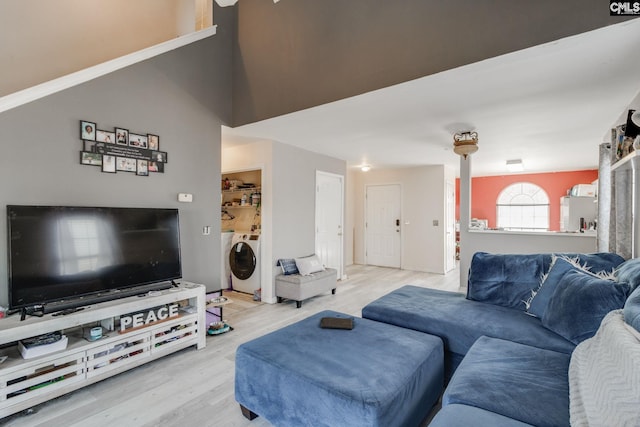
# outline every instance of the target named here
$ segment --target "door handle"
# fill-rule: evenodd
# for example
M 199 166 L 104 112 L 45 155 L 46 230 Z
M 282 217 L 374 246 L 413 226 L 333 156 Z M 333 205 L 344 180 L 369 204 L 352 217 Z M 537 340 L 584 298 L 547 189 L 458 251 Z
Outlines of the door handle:
M 400 221 L 401 220 L 397 219 L 394 221 L 396 222 L 396 226 L 400 226 Z

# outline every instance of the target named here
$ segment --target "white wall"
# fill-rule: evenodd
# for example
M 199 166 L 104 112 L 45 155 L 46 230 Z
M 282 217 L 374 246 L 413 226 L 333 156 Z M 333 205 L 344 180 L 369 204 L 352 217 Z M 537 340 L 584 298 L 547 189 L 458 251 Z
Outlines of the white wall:
M 401 259 L 401 269 L 439 273 L 444 273 L 445 259 L 444 222 L 445 216 L 445 187 L 447 179 L 452 180 L 453 171 L 443 165 L 406 168 L 373 170 L 367 172 L 353 172 L 353 201 L 354 263 L 365 264 L 364 230 L 365 210 L 365 189 L 367 185 L 378 184 L 401 184 L 401 222 L 402 226 Z M 433 225 L 434 220 L 438 220 L 438 226 Z
M 0 5 L 0 61 L 2 65 L 0 84 L 0 97 L 9 94 L 168 40 L 195 30 L 194 0 L 61 0 L 51 1 L 29 0 L 1 0 Z

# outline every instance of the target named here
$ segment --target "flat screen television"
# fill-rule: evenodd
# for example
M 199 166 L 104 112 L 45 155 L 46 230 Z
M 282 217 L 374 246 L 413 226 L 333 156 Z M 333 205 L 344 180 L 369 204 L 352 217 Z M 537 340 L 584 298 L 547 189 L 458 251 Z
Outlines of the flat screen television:
M 8 205 L 7 210 L 8 238 L 8 282 L 10 309 L 31 308 L 35 307 L 45 313 L 52 312 L 145 292 L 151 289 L 169 288 L 174 280 L 182 277 L 181 266 L 178 209 L 47 206 L 24 206 Z

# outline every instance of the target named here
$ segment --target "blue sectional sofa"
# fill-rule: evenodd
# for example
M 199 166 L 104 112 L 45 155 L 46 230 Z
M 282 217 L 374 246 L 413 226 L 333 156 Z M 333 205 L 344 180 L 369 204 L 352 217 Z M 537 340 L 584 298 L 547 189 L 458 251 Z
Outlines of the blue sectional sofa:
M 575 424 L 574 419 L 593 419 L 606 413 L 605 406 L 614 407 L 621 401 L 608 402 L 617 393 L 592 398 L 594 384 L 602 380 L 603 372 L 592 372 L 607 364 L 611 356 L 600 355 L 593 348 L 609 348 L 619 346 L 630 366 L 621 378 L 611 384 L 611 388 L 640 375 L 640 261 L 636 259 L 625 262 L 616 253 L 505 255 L 478 253 L 472 258 L 466 295 L 406 285 L 374 301 L 362 310 L 362 317 L 436 335 L 442 339 L 445 347 L 445 374 L 448 384 L 442 398 L 442 408 L 432 422 L 432 426 L 546 426 L 597 425 L 593 423 Z M 631 394 L 631 406 L 635 412 L 640 404 L 640 381 L 637 381 L 638 395 Z M 636 339 L 621 324 L 638 333 Z M 623 417 L 628 415 L 624 408 L 615 413 Z

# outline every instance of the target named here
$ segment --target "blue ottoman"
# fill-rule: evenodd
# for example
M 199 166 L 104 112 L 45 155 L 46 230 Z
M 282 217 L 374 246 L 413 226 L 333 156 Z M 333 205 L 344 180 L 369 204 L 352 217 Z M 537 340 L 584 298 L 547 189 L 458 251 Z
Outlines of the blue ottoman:
M 318 326 L 322 317 L 352 317 L 332 311 L 324 311 L 296 323 L 241 345 L 237 348 L 235 368 L 235 397 L 246 417 L 252 419 L 259 415 L 276 426 L 382 426 L 417 426 L 428 414 L 438 399 L 443 387 L 443 343 L 439 337 L 366 319 L 354 318 L 353 330 L 323 329 Z

